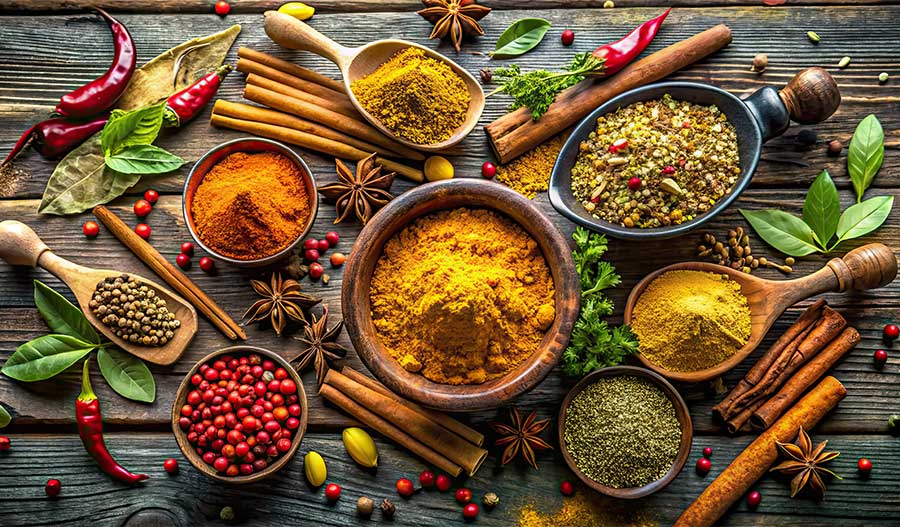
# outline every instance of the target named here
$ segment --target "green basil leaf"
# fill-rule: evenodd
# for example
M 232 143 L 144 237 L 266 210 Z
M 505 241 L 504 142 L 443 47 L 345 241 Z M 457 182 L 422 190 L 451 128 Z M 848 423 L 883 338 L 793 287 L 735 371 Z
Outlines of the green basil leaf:
M 12 419 L 10 415 L 3 405 L 0 403 L 0 428 L 3 428 L 9 425 Z
M 48 379 L 64 371 L 93 350 L 98 346 L 67 335 L 50 334 L 40 337 L 19 346 L 6 362 L 0 372 L 11 378 L 25 382 L 32 382 Z
M 39 209 L 39 213 L 61 215 L 81 213 L 100 204 L 104 204 L 121 195 L 140 180 L 140 175 L 120 174 L 106 167 L 101 148 L 101 134 L 96 134 L 76 148 L 58 163 L 47 183 Z
M 115 347 L 100 347 L 97 356 L 98 365 L 104 378 L 113 390 L 124 397 L 135 401 L 151 403 L 155 400 L 156 390 L 155 381 L 151 372 L 142 360 L 130 354 Z
M 100 344 L 101 340 L 98 334 L 88 321 L 80 309 L 71 303 L 59 293 L 38 280 L 34 280 L 34 298 L 36 306 L 53 333 L 63 334 L 77 338 L 89 343 Z
M 181 167 L 185 161 L 181 158 L 172 154 L 161 148 L 151 145 L 133 145 L 124 148 L 114 155 L 104 158 L 107 167 L 124 174 L 158 174 L 170 172 Z
M 759 210 L 749 211 L 741 209 L 741 213 L 751 225 L 757 234 L 769 245 L 785 254 L 792 256 L 804 256 L 820 250 L 815 245 L 813 231 L 802 219 L 780 210 Z
M 498 40 L 494 51 L 488 54 L 493 58 L 507 58 L 521 55 L 531 50 L 540 43 L 551 26 L 550 22 L 544 19 L 536 18 L 525 18 L 517 21 L 512 24 L 503 32 Z
M 880 227 L 889 215 L 893 204 L 894 196 L 878 196 L 848 207 L 841 216 L 837 228 L 838 241 L 835 246 L 842 241 L 860 237 Z
M 876 174 L 882 165 L 884 156 L 884 133 L 881 125 L 876 116 L 870 114 L 861 121 L 855 130 L 848 149 L 848 156 L 847 160 L 849 174 L 857 195 L 857 202 L 860 202 L 865 191 L 871 184 Z
M 840 215 L 840 203 L 837 190 L 828 172 L 824 169 L 809 188 L 803 207 L 803 220 L 812 230 L 822 248 L 827 248 L 828 244 L 835 233 Z
M 101 132 L 101 146 L 104 156 L 108 157 L 131 145 L 149 145 L 156 139 L 163 122 L 163 115 L 166 102 L 162 102 L 128 111 L 114 110 L 106 124 Z

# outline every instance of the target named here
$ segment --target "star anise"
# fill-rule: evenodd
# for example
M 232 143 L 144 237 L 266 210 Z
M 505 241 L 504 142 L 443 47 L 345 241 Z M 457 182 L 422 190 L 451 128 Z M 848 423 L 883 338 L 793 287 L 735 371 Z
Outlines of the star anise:
M 818 499 L 824 498 L 825 486 L 822 476 L 828 474 L 838 479 L 843 479 L 830 470 L 821 466 L 839 456 L 840 452 L 823 452 L 828 441 L 824 441 L 814 448 L 810 438 L 801 425 L 796 444 L 776 442 L 777 448 L 786 460 L 769 470 L 779 472 L 783 474 L 796 476 L 791 480 L 791 498 L 795 497 L 807 484 L 812 488 Z
M 439 38 L 443 39 L 449 37 L 457 52 L 461 49 L 461 43 L 464 36 L 484 35 L 484 31 L 478 21 L 491 12 L 490 8 L 476 4 L 475 0 L 421 0 L 426 7 L 416 13 L 435 25 L 429 39 Z
M 307 320 L 303 310 L 318 304 L 321 299 L 302 292 L 300 284 L 294 279 L 283 279 L 281 273 L 273 273 L 268 284 L 264 281 L 258 280 L 251 280 L 252 287 L 263 298 L 254 303 L 244 314 L 242 319 L 250 318 L 249 323 L 253 323 L 269 318 L 272 326 L 278 336 L 282 333 L 289 319 L 306 324 Z
M 322 317 L 317 318 L 313 316 L 313 321 L 304 328 L 304 337 L 294 337 L 306 344 L 307 348 L 301 352 L 298 358 L 297 372 L 302 372 L 312 364 L 315 364 L 317 383 L 321 385 L 328 370 L 336 362 L 346 356 L 347 349 L 334 341 L 340 333 L 343 326 L 342 320 L 330 329 L 327 328 L 328 306 L 324 305 Z
M 325 198 L 336 203 L 337 216 L 333 223 L 338 224 L 345 219 L 354 211 L 358 219 L 364 224 L 368 221 L 375 212 L 389 202 L 394 197 L 388 192 L 396 175 L 394 172 L 382 174 L 382 167 L 376 163 L 375 154 L 373 154 L 358 162 L 355 174 L 339 160 L 335 160 L 337 172 L 341 181 L 322 186 L 317 189 Z
M 510 411 L 511 425 L 498 422 L 490 422 L 489 424 L 493 430 L 501 436 L 494 443 L 498 446 L 506 446 L 501 461 L 503 465 L 507 464 L 515 458 L 521 452 L 522 457 L 532 466 L 536 469 L 538 468 L 535 457 L 535 450 L 549 450 L 553 447 L 538 436 L 549 425 L 549 420 L 536 421 L 536 412 L 532 412 L 523 421 L 517 408 L 513 407 Z

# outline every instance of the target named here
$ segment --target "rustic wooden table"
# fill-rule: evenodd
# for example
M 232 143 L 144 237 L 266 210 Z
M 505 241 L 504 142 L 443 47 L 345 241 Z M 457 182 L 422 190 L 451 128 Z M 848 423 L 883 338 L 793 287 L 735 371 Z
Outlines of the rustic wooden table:
M 230 343 L 205 320 L 184 357 L 171 367 L 153 367 L 158 395 L 154 405 L 131 403 L 111 392 L 98 377 L 94 385 L 103 403 L 109 447 L 126 466 L 152 476 L 136 490 L 113 481 L 95 468 L 74 431 L 73 401 L 79 389 L 75 369 L 49 381 L 23 385 L 0 375 L 0 401 L 13 415 L 11 451 L 0 454 L 0 521 L 4 526 L 94 522 L 109 525 L 197 525 L 218 522 L 219 509 L 231 504 L 246 525 L 357 525 L 356 496 L 393 497 L 396 478 L 416 476 L 424 464 L 390 442 L 376 438 L 382 454 L 378 471 L 364 472 L 350 462 L 339 439 L 348 418 L 311 395 L 310 428 L 300 451 L 318 450 L 328 461 L 329 479 L 344 486 L 343 499 L 333 507 L 304 483 L 300 454 L 279 476 L 244 488 L 229 488 L 205 478 L 184 461 L 168 428 L 173 395 L 185 372 L 203 355 Z M 767 84 L 780 86 L 804 66 L 824 66 L 837 78 L 844 102 L 832 119 L 814 127 L 821 139 L 813 149 L 797 153 L 794 141 L 799 125 L 764 146 L 765 157 L 800 157 L 809 167 L 763 161 L 748 191 L 709 227 L 718 234 L 742 222 L 736 208 L 783 207 L 799 212 L 806 187 L 823 168 L 831 171 L 845 207 L 852 201 L 844 158 L 826 158 L 824 143 L 835 138 L 847 145 L 856 123 L 869 112 L 878 115 L 887 133 L 884 167 L 869 194 L 897 194 L 900 187 L 900 80 L 898 7 L 860 0 L 790 2 L 790 6 L 766 7 L 758 0 L 680 0 L 650 50 L 655 50 L 723 21 L 733 29 L 734 41 L 728 48 L 673 77 L 710 83 L 742 95 Z M 887 416 L 900 410 L 900 360 L 892 357 L 882 371 L 874 370 L 871 357 L 884 324 L 897 318 L 899 282 L 879 291 L 827 297 L 863 335 L 862 342 L 833 372 L 848 388 L 848 396 L 813 434 L 842 453 L 832 467 L 845 478 L 831 484 L 825 501 L 791 500 L 787 482 L 767 476 L 758 485 L 764 501 L 757 512 L 748 511 L 742 500 L 722 521 L 722 525 L 900 525 L 900 441 L 887 433 Z M 20 132 L 48 114 L 58 96 L 103 73 L 111 54 L 111 40 L 103 22 L 77 8 L 82 1 L 10 0 L 0 2 L 0 151 L 4 157 Z M 440 47 L 472 72 L 492 64 L 471 51 L 489 51 L 503 29 L 519 17 L 538 16 L 552 20 L 553 28 L 541 47 L 516 61 L 526 67 L 558 68 L 574 53 L 617 38 L 638 22 L 660 13 L 659 0 L 621 0 L 615 9 L 598 9 L 601 0 L 484 1 L 496 10 L 484 20 L 485 36 L 466 45 L 462 54 Z M 122 17 L 135 39 L 141 63 L 180 42 L 239 23 L 244 28 L 237 42 L 337 76 L 336 68 L 312 54 L 281 50 L 264 35 L 260 13 L 279 4 L 277 0 L 237 1 L 226 20 L 211 14 L 212 0 L 100 1 Z M 0 181 L 0 219 L 18 219 L 32 226 L 55 252 L 80 264 L 153 274 L 105 230 L 97 240 L 86 240 L 79 227 L 89 214 L 70 217 L 38 216 L 36 208 L 53 164 L 29 153 L 15 163 L 24 175 Z M 637 512 L 667 526 L 754 436 L 726 437 L 710 418 L 710 408 L 718 398 L 708 386 L 683 386 L 695 427 L 694 451 L 685 470 L 667 490 L 634 503 L 606 503 L 626 516 Z M 111 206 L 126 217 L 134 197 L 151 185 L 163 195 L 150 218 L 154 245 L 171 261 L 188 238 L 181 212 L 182 181 L 191 164 L 210 147 L 243 134 L 213 129 L 203 116 L 176 135 L 167 135 L 159 144 L 189 161 L 179 173 L 145 181 Z M 312 24 L 345 45 L 354 46 L 382 37 L 400 37 L 438 47 L 426 39 L 431 26 L 415 14 L 417 0 L 322 0 Z M 534 502 L 551 512 L 560 506 L 559 481 L 571 477 L 557 453 L 539 455 L 540 471 L 514 465 L 501 467 L 494 451 L 483 469 L 466 483 L 479 495 L 492 489 L 502 497 L 501 507 L 478 518 L 479 525 L 513 525 L 522 504 Z M 47 332 L 31 298 L 33 277 L 63 291 L 65 287 L 46 272 L 0 265 L 0 361 L 24 342 Z M 613 240 L 610 257 L 625 279 L 613 295 L 620 309 L 631 285 L 661 265 L 692 259 L 697 236 L 689 235 L 677 240 L 643 245 Z M 449 494 L 426 492 L 409 501 L 399 500 L 395 525 L 454 525 L 462 522 L 460 509 Z M 189 275 L 236 319 L 253 299 L 246 272 L 222 264 L 217 277 L 193 270 Z M 570 382 L 557 371 L 516 404 L 552 419 Z M 479 166 L 490 157 L 484 134 L 479 129 L 455 149 L 452 158 L 460 176 L 479 177 Z M 253 326 L 247 343 L 279 351 L 299 345 L 293 340 Z M 900 213 L 894 213 L 876 234 L 846 246 L 877 240 L 895 246 L 900 242 Z M 340 313 L 341 272 L 337 271 L 329 285 L 305 285 Z M 301 151 L 321 182 L 335 179 L 333 160 Z M 691 466 L 706 445 L 714 449 L 712 473 L 698 477 Z M 234 74 L 225 81 L 220 97 L 240 101 L 243 75 Z M 555 213 L 543 193 L 534 200 L 568 235 L 574 227 Z M 796 277 L 820 268 L 827 258 L 811 256 L 796 264 Z M 481 123 L 502 115 L 508 101 L 491 97 Z M 748 72 L 754 54 L 767 52 L 770 67 L 762 76 Z M 61 498 L 48 501 L 42 487 L 49 477 L 63 481 Z M 319 237 L 332 228 L 333 211 L 325 207 L 312 233 Z M 481 430 L 504 409 L 463 416 Z M 869 481 L 857 476 L 855 461 L 865 455 L 876 466 Z M 353 223 L 337 226 L 346 252 L 360 229 Z M 182 461 L 179 476 L 166 476 L 161 462 L 170 456 Z M 575 46 L 562 48 L 559 32 L 568 27 L 577 33 Z M 729 388 L 747 371 L 746 362 L 723 378 Z M 807 30 L 816 30 L 823 39 L 817 46 L 806 40 Z M 854 59 L 847 70 L 835 67 L 844 54 Z M 876 78 L 882 70 L 895 76 L 884 86 Z M 306 374 L 306 391 L 314 395 L 314 378 Z M 774 270 L 764 270 L 761 277 L 784 278 Z M 771 334 L 778 335 L 788 324 L 781 320 Z M 410 188 L 408 182 L 397 182 L 395 192 Z M 789 321 L 803 305 L 783 317 Z M 353 355 L 348 363 L 363 368 Z

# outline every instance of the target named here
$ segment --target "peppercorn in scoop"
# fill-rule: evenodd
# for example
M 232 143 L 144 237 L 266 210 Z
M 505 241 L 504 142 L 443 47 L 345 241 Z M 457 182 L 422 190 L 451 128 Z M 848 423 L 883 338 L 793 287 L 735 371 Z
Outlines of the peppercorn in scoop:
M 174 336 L 181 323 L 166 307 L 166 301 L 158 296 L 154 289 L 141 283 L 127 274 L 115 277 L 108 277 L 98 283 L 89 305 L 92 312 L 101 322 L 114 330 L 117 336 L 130 343 L 148 346 L 162 346 L 168 343 Z

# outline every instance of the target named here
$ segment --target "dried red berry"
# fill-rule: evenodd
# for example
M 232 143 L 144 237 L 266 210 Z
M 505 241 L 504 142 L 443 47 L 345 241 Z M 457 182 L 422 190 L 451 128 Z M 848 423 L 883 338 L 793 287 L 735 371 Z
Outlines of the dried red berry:
M 886 362 L 888 358 L 888 355 L 886 351 L 882 349 L 879 349 L 874 352 L 873 358 L 877 366 L 883 366 Z
M 325 488 L 325 496 L 330 502 L 334 502 L 338 500 L 341 494 L 341 488 L 338 484 L 330 483 Z
M 193 256 L 195 248 L 193 242 L 182 242 L 180 249 L 181 253 L 189 256 Z
M 144 199 L 151 204 L 155 204 L 159 198 L 159 194 L 156 190 L 148 189 L 144 194 Z
M 177 461 L 173 458 L 169 458 L 164 461 L 164 470 L 169 474 L 177 474 L 179 470 L 179 466 Z
M 858 469 L 861 474 L 866 475 L 871 473 L 873 467 L 872 463 L 869 459 L 865 458 L 860 458 L 858 461 Z
M 472 492 L 470 489 L 464 487 L 458 488 L 455 493 L 455 498 L 458 503 L 462 504 L 466 504 L 470 502 L 472 498 Z
M 314 262 L 309 265 L 309 275 L 312 280 L 317 280 L 323 276 L 324 272 L 324 268 L 319 262 Z
M 562 32 L 561 37 L 561 41 L 564 46 L 570 46 L 574 41 L 575 35 L 573 31 L 569 29 L 567 29 Z
M 710 447 L 705 447 L 702 452 L 703 456 L 706 458 L 710 458 L 713 452 L 712 448 Z
M 638 177 L 631 177 L 628 181 L 627 185 L 628 185 L 629 190 L 634 191 L 639 191 L 642 185 L 642 180 Z
M 711 461 L 707 458 L 703 457 L 697 460 L 696 466 L 696 470 L 699 475 L 706 475 L 711 469 Z
M 207 273 L 211 273 L 215 271 L 215 261 L 208 257 L 204 257 L 199 260 L 199 266 L 203 271 Z
M 889 324 L 884 327 L 883 334 L 884 339 L 890 342 L 900 337 L 900 327 L 894 324 Z
M 214 9 L 216 14 L 223 17 L 227 15 L 231 11 L 231 6 L 225 0 L 220 0 L 216 2 Z
M 133 207 L 133 211 L 138 218 L 143 218 L 147 216 L 152 210 L 152 205 L 147 200 L 143 199 L 138 199 L 135 203 Z
M 465 519 L 470 521 L 476 519 L 479 513 L 479 508 L 477 504 L 473 503 L 467 503 L 463 509 L 463 516 Z
M 429 470 L 421 471 L 419 478 L 420 484 L 423 488 L 429 488 L 435 485 L 435 476 L 433 472 Z
M 82 231 L 83 229 L 83 234 L 89 238 L 95 238 L 99 233 L 99 226 L 97 222 L 93 221 L 87 221 L 83 224 Z
M 191 267 L 191 261 L 190 256 L 184 253 L 181 253 L 176 256 L 176 262 L 178 266 L 182 269 L 186 270 Z
M 325 236 L 325 239 L 328 243 L 331 248 L 335 247 L 339 242 L 339 236 L 337 232 L 333 231 L 329 231 Z
M 497 169 L 495 164 L 489 161 L 482 164 L 482 173 L 483 177 L 488 178 L 488 179 L 493 178 L 496 174 Z
M 565 496 L 570 496 L 574 494 L 575 490 L 574 486 L 570 481 L 566 480 L 560 483 L 560 492 Z
M 747 499 L 747 504 L 749 508 L 754 509 L 760 505 L 762 497 L 760 492 L 756 491 L 753 491 L 748 494 Z
M 398 494 L 402 497 L 407 498 L 413 495 L 415 490 L 413 484 L 409 479 L 405 478 L 400 478 L 396 483 L 396 487 Z
M 0 436 L 0 451 L 6 451 L 10 450 L 11 446 L 11 442 L 8 436 Z
M 150 226 L 144 223 L 140 223 L 135 226 L 134 230 L 136 234 L 137 234 L 142 238 L 146 240 L 150 238 L 152 230 Z
M 444 474 L 437 475 L 435 483 L 437 488 L 440 492 L 445 492 L 451 488 L 452 482 L 450 478 Z
M 57 479 L 49 479 L 45 486 L 45 491 L 48 497 L 55 497 L 59 495 L 61 491 L 61 482 Z
M 346 261 L 346 255 L 340 252 L 336 252 L 331 254 L 330 261 L 332 267 L 339 267 L 343 265 Z

